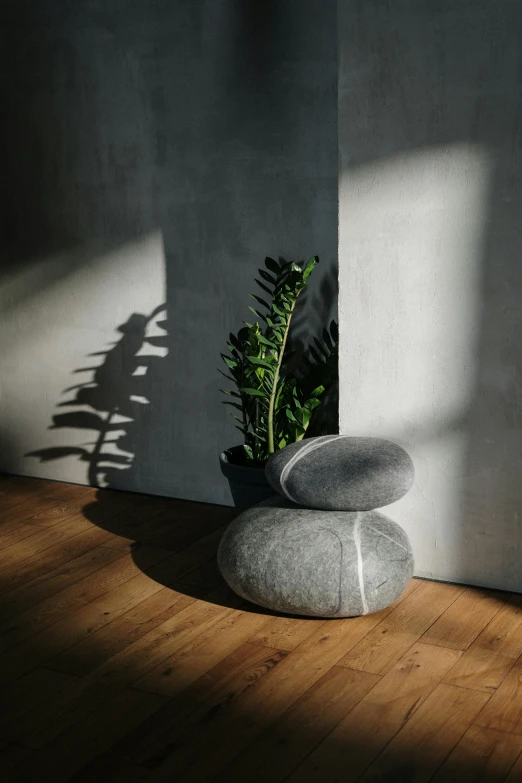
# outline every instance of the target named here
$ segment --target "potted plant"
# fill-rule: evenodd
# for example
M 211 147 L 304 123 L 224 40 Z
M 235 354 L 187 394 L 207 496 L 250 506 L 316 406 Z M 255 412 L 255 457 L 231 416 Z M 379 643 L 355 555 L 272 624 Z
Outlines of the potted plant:
M 266 258 L 256 283 L 262 290 L 265 298 L 251 293 L 257 308 L 249 307 L 257 320 L 252 323 L 245 322 L 237 334 L 229 334 L 228 354 L 221 354 L 228 371 L 221 373 L 233 384 L 233 388 L 220 390 L 228 397 L 222 402 L 236 409 L 231 414 L 236 421 L 244 443 L 228 449 L 220 455 L 221 470 L 229 481 L 235 505 L 239 507 L 247 507 L 273 494 L 264 474 L 264 465 L 272 454 L 290 443 L 301 440 L 307 432 L 313 413 L 321 403 L 322 398 L 337 378 L 337 325 L 333 321 L 329 329 L 323 329 L 322 341 L 316 340 L 316 347 L 310 346 L 298 362 L 289 347 L 288 339 L 291 321 L 298 300 L 318 262 L 315 256 L 302 265 Z

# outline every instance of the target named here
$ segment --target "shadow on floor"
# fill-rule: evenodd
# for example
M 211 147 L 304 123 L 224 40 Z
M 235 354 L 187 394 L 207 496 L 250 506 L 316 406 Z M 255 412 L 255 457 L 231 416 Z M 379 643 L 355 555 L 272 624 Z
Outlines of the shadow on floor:
M 104 489 L 97 489 L 96 500 L 83 507 L 82 514 L 91 522 L 114 536 L 105 545 L 130 552 L 137 568 L 155 581 L 193 598 L 203 599 L 214 604 L 274 617 L 276 613 L 239 599 L 226 585 L 217 567 L 217 554 L 220 540 L 227 526 L 241 512 L 230 507 L 128 493 L 117 493 Z

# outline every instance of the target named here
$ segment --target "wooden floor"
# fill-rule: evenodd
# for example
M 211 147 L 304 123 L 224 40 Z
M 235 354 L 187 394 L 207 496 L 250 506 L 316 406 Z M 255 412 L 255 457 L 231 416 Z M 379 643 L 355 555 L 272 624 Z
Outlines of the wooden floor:
M 0 575 L 2 590 L 0 613 L 0 780 L 5 781 L 94 782 L 177 781 L 328 783 L 358 781 L 522 781 L 522 596 L 414 579 L 394 605 L 376 614 L 347 620 L 322 620 L 281 617 L 240 601 L 222 582 L 215 565 L 216 546 L 234 512 L 227 508 L 113 492 L 23 478 L 0 477 Z

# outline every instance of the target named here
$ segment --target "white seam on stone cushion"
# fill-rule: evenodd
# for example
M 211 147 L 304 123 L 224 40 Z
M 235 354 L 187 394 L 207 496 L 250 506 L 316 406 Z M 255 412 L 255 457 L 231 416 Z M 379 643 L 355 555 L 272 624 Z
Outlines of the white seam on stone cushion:
M 287 482 L 291 468 L 304 456 L 321 447 L 336 440 L 347 437 L 347 435 L 334 435 L 330 436 L 324 436 L 329 438 L 321 442 L 311 441 L 301 449 L 297 451 L 284 467 L 281 472 L 280 481 L 282 491 L 292 502 L 299 503 L 290 493 L 287 487 Z
M 358 575 L 361 599 L 363 608 L 362 614 L 365 615 L 369 613 L 369 609 L 365 595 L 364 583 L 363 564 L 361 548 L 361 533 L 360 529 L 361 523 L 361 513 L 358 512 L 354 527 L 354 542 L 357 554 L 358 566 Z

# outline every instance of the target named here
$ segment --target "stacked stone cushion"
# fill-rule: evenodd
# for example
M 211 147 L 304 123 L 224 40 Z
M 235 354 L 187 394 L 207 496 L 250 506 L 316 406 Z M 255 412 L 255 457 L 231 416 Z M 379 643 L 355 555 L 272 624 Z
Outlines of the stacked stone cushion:
M 222 539 L 218 554 L 218 563 L 224 579 L 236 593 L 248 600 L 265 607 L 287 613 L 325 617 L 349 617 L 377 611 L 393 602 L 404 590 L 413 573 L 413 556 L 407 536 L 397 524 L 378 512 L 318 511 L 300 507 L 280 497 L 274 497 L 242 513 L 228 528 Z
M 342 435 L 327 435 L 291 444 L 271 457 L 266 466 L 266 476 L 273 489 L 293 502 L 311 509 L 358 511 L 363 511 L 386 506 L 398 500 L 408 492 L 414 482 L 414 468 L 410 456 L 397 444 L 381 438 L 353 437 Z

